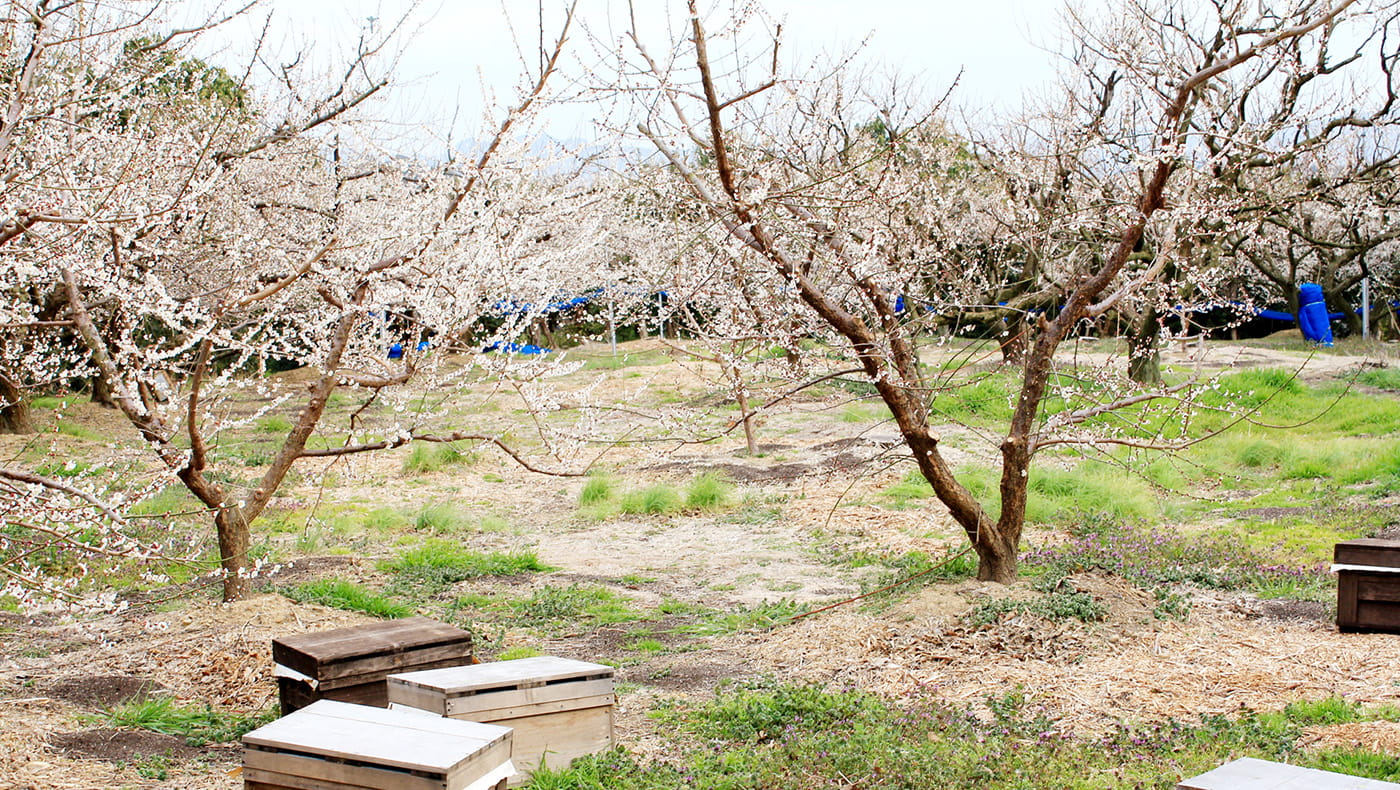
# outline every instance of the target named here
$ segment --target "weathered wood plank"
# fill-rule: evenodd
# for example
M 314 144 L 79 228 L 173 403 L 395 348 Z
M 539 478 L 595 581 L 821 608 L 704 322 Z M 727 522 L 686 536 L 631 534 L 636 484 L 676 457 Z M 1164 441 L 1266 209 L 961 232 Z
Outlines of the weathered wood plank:
M 503 726 L 515 726 L 514 721 L 525 717 L 590 708 L 610 707 L 615 704 L 615 696 L 611 694 L 563 699 L 514 707 L 497 708 L 491 707 L 479 709 L 474 706 L 457 706 L 460 702 L 480 701 L 477 697 L 462 698 L 448 701 L 447 713 L 443 714 L 451 718 L 488 723 L 503 723 Z
M 1400 602 L 1400 576 L 1393 579 L 1387 579 L 1377 576 L 1359 575 L 1357 579 L 1357 598 L 1362 601 L 1383 602 L 1393 603 Z
M 397 790 L 448 790 L 446 775 L 433 777 L 366 765 L 352 765 L 297 755 L 246 750 L 244 773 L 262 777 L 262 772 L 277 775 L 284 784 L 294 787 L 312 785 L 305 790 L 319 790 L 316 783 L 325 782 L 332 788 L 339 786 L 366 788 L 393 788 Z
M 465 646 L 464 653 L 470 655 L 471 636 L 467 631 L 422 616 L 329 631 L 283 637 L 273 641 L 273 661 L 309 676 L 323 680 L 362 672 L 352 667 L 378 657 L 389 657 L 407 652 L 428 651 L 455 646 Z M 428 660 L 436 660 L 447 656 L 439 654 Z M 394 662 L 388 661 L 382 667 L 392 667 Z M 342 669 L 340 664 L 349 664 L 352 668 Z
M 1364 565 L 1392 567 L 1400 567 L 1400 541 L 1387 539 L 1367 538 L 1340 542 L 1334 546 L 1334 562 L 1341 564 Z
M 244 768 L 244 790 L 363 790 L 367 786 L 363 784 L 341 782 L 318 778 L 294 775 L 254 768 Z M 394 784 L 388 784 L 383 787 L 399 787 Z
M 1377 631 L 1400 633 L 1400 574 L 1367 573 L 1363 571 L 1344 570 L 1339 573 L 1338 587 L 1337 625 L 1340 631 Z
M 555 683 L 610 678 L 614 675 L 614 668 L 604 665 L 549 656 L 540 656 L 508 661 L 491 662 L 464 667 L 395 674 L 396 679 L 402 682 L 440 690 L 451 696 L 543 686 Z
M 463 765 L 480 760 L 500 744 L 509 749 L 510 731 L 503 727 L 321 700 L 301 710 L 244 735 L 246 765 L 277 770 L 264 762 L 266 755 L 278 752 L 295 752 L 444 776 Z
M 594 708 L 513 719 L 508 722 L 515 730 L 512 748 L 512 759 L 518 771 L 511 779 L 511 785 L 520 784 L 542 764 L 552 769 L 564 769 L 576 758 L 608 749 L 615 744 L 613 733 L 613 709 L 609 708 Z
M 445 714 L 457 718 L 474 711 L 513 708 L 525 708 L 579 698 L 612 697 L 615 686 L 612 678 L 563 682 L 540 686 L 468 693 L 464 695 L 455 690 L 436 688 L 423 684 L 412 684 L 401 682 L 401 675 L 392 675 L 388 680 L 390 702 L 409 703 L 410 699 L 437 698 L 446 700 Z M 584 707 L 600 704 L 612 704 L 611 700 L 574 707 Z M 434 703 L 434 708 L 440 707 L 440 703 Z M 417 676 L 423 673 L 410 673 Z
M 1400 790 L 1400 785 L 1392 783 L 1295 766 L 1252 758 L 1241 758 L 1204 774 L 1181 781 L 1177 786 L 1178 790 Z

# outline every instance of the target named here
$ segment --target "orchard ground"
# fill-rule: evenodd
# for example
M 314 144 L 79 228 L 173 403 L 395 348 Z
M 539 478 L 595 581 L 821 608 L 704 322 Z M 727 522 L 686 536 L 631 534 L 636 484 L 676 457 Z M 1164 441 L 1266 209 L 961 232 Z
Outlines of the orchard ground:
M 1388 776 L 1384 756 L 1399 753 L 1400 636 L 1338 634 L 1332 622 L 1336 583 L 1326 569 L 1335 541 L 1400 531 L 1400 449 L 1389 447 L 1400 424 L 1400 347 L 1378 344 L 1311 353 L 1295 340 L 1169 348 L 1168 370 L 1227 371 L 1223 398 L 1241 402 L 1273 386 L 1251 419 L 1179 456 L 1118 467 L 1056 454 L 1039 459 L 1021 582 L 1010 587 L 975 582 L 961 532 L 904 463 L 884 407 L 841 382 L 805 390 L 761 416 L 758 457 L 746 455 L 735 408 L 714 371 L 655 340 L 569 351 L 588 364 L 556 383 L 562 392 L 589 389 L 600 411 L 595 435 L 620 437 L 637 412 L 684 414 L 703 442 L 660 438 L 654 426 L 594 449 L 593 475 L 575 479 L 531 474 L 490 448 L 421 446 L 304 464 L 255 528 L 256 551 L 271 567 L 251 600 L 225 606 L 193 572 L 171 569 L 181 584 L 151 585 L 130 568 L 112 571 L 129 609 L 99 618 L 0 612 L 0 787 L 239 787 L 237 733 L 267 719 L 276 702 L 269 640 L 411 612 L 473 629 L 482 660 L 546 653 L 612 664 L 619 668 L 618 740 L 628 753 L 588 770 L 614 779 L 641 765 L 657 786 L 683 786 L 705 771 L 772 770 L 715 765 L 705 752 L 731 752 L 773 764 L 796 758 L 814 766 L 812 786 L 825 786 L 827 752 L 803 740 L 803 715 L 815 722 L 827 702 L 798 702 L 817 684 L 834 706 L 946 714 L 986 739 L 1027 737 L 1045 749 L 1093 748 L 1114 766 L 1095 787 L 1137 786 L 1125 733 L 1155 733 L 1166 771 L 1194 772 L 1232 754 L 1286 753 L 1306 763 L 1337 754 L 1379 755 L 1369 772 Z M 35 409 L 51 428 L 38 437 L 4 437 L 0 450 L 20 463 L 70 473 L 124 458 L 125 428 L 115 414 L 84 402 L 53 399 Z M 943 445 L 975 485 L 987 485 L 1005 393 L 989 358 L 977 364 L 979 385 L 940 398 L 957 420 L 943 430 Z M 1296 730 L 1275 752 L 1230 728 L 1287 709 Z M 229 453 L 264 454 L 279 426 L 270 417 L 222 440 Z M 706 728 L 744 706 L 751 724 L 755 699 L 773 703 L 767 725 L 739 735 Z M 529 415 L 498 398 L 492 411 L 465 416 L 527 436 Z M 861 601 L 797 619 L 793 617 L 928 570 L 919 580 Z M 1162 728 L 1218 727 L 1218 742 L 1183 746 Z M 173 491 L 147 509 L 179 524 L 191 501 Z M 1007 758 L 986 756 L 989 787 L 1042 785 L 995 782 Z M 871 742 L 871 766 L 905 747 Z M 935 749 L 953 724 L 920 725 Z M 576 777 L 550 777 L 539 786 L 593 786 Z M 1072 349 L 1081 363 L 1096 356 L 1092 343 Z M 892 788 L 898 768 L 872 768 Z M 275 379 L 291 389 L 301 378 L 293 371 Z M 850 711 L 822 726 L 840 731 Z M 190 520 L 207 546 L 209 526 Z

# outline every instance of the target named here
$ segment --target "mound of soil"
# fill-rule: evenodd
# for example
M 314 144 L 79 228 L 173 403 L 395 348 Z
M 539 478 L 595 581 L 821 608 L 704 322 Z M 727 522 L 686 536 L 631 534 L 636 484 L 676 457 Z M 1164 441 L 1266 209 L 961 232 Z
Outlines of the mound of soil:
M 150 679 L 120 675 L 74 676 L 57 681 L 44 688 L 47 695 L 82 707 L 107 708 L 133 701 L 142 701 L 169 691 L 166 687 Z
M 235 758 L 238 753 L 237 747 L 197 747 L 189 745 L 184 738 L 155 732 L 106 729 L 99 729 L 72 733 L 54 734 L 50 744 L 68 755 L 112 762 L 127 762 L 144 757 L 162 756 L 177 760 L 188 760 L 198 757 Z

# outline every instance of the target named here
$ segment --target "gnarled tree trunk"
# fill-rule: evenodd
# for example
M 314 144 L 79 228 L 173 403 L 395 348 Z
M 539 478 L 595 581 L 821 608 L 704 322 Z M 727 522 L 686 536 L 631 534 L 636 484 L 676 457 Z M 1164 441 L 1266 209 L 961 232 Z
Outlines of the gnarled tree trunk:
M 23 393 L 17 383 L 0 371 L 0 434 L 30 434 L 36 432 L 28 405 Z

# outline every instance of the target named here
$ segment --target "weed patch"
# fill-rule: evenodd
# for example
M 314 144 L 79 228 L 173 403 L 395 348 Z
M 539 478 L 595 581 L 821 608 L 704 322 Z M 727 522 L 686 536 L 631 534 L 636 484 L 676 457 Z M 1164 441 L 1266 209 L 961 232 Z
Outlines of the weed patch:
M 581 623 L 601 625 L 635 621 L 643 618 L 643 613 L 633 608 L 628 599 L 604 587 L 595 585 L 585 586 L 575 584 L 564 587 L 547 585 L 537 590 L 528 598 L 509 601 L 506 606 L 518 619 L 521 624 L 550 629 Z
M 1251 756 L 1383 779 L 1393 775 L 1395 757 L 1357 750 L 1308 752 L 1300 744 L 1309 717 L 1291 707 L 1280 713 L 1209 717 L 1192 724 L 1174 721 L 1142 726 L 1123 725 L 1100 736 L 1080 736 L 1062 729 L 1015 691 L 985 700 L 985 713 L 941 701 L 918 701 L 898 706 L 864 693 L 768 683 L 730 689 L 709 703 L 691 707 L 678 703 L 657 712 L 672 740 L 665 761 L 648 761 L 620 749 L 576 760 L 567 771 L 538 771 L 531 786 L 553 790 L 723 788 L 783 787 L 798 790 L 848 786 L 852 776 L 877 778 L 870 786 L 886 788 L 973 787 L 988 790 L 1059 790 L 1063 788 L 1168 787 L 1178 778 L 1202 773 L 1236 757 Z M 1358 709 L 1347 715 L 1371 715 Z
M 169 697 L 152 697 L 144 700 L 131 702 L 108 710 L 89 720 L 114 728 L 144 729 L 169 735 L 182 736 L 193 746 L 236 741 L 248 732 L 277 718 L 275 710 L 249 715 L 241 715 L 216 709 L 209 705 L 199 706 L 184 706 Z
M 383 568 L 414 582 L 438 588 L 469 579 L 485 576 L 508 576 L 538 572 L 549 572 L 555 569 L 540 562 L 534 552 L 476 552 L 444 540 L 432 540 L 401 554 L 394 560 L 383 564 Z
M 314 603 L 340 609 L 363 612 L 379 618 L 392 619 L 410 616 L 414 611 L 412 606 L 374 592 L 361 585 L 339 579 L 322 579 L 279 591 L 287 597 L 301 603 Z

